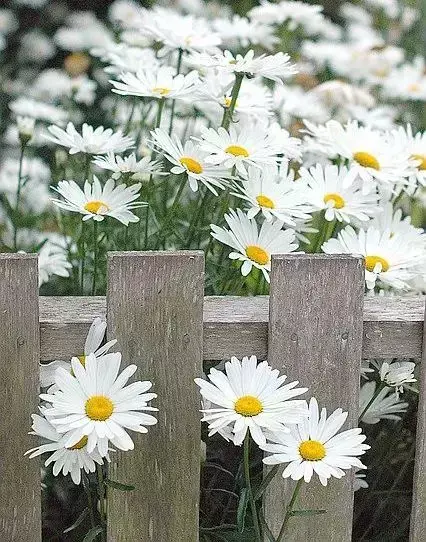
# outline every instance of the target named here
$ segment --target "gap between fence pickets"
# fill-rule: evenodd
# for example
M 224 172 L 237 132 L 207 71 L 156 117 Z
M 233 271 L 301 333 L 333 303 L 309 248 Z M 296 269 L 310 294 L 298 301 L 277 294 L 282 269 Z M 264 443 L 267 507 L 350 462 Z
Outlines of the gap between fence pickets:
M 204 332 L 203 359 L 208 360 L 220 360 L 229 358 L 233 355 L 240 356 L 254 354 L 261 360 L 267 357 L 269 296 L 245 297 L 228 297 L 204 297 Z M 423 321 L 425 300 L 424 296 L 396 297 L 372 297 L 366 296 L 364 301 L 363 330 L 363 358 L 411 358 L 420 359 L 422 351 Z M 81 352 L 89 326 L 96 316 L 105 317 L 106 309 L 105 297 L 40 297 L 41 360 L 66 359 Z M 328 309 L 324 303 L 324 313 Z

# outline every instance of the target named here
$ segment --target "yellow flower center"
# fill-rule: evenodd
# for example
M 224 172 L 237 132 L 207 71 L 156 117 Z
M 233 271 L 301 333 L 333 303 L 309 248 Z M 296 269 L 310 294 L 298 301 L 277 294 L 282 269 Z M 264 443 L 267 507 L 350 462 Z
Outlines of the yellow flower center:
M 232 98 L 230 97 L 226 97 L 225 95 L 224 100 L 224 106 L 227 108 L 229 108 L 231 104 L 232 100 Z M 238 107 L 238 101 L 236 101 L 235 106 L 236 107 Z
M 259 205 L 259 206 L 271 209 L 274 209 L 275 207 L 273 200 L 266 196 L 261 194 L 261 195 L 258 196 L 257 195 L 256 200 Z
M 263 407 L 261 401 L 257 398 L 253 396 L 248 395 L 239 398 L 234 405 L 234 410 L 239 414 L 245 417 L 251 417 L 255 416 L 259 414 L 263 411 Z
M 95 200 L 93 201 L 88 202 L 84 205 L 84 209 L 93 214 L 97 214 L 101 215 L 110 210 L 110 207 L 105 203 L 101 201 Z
M 365 259 L 365 266 L 368 271 L 373 272 L 377 264 L 381 264 L 382 268 L 381 270 L 382 272 L 386 272 L 389 270 L 390 266 L 387 260 L 379 256 L 372 255 L 370 256 L 366 256 Z
M 359 152 L 354 153 L 353 158 L 359 164 L 364 167 L 366 167 L 371 168 L 376 170 L 380 170 L 380 165 L 378 161 L 374 156 L 369 153 L 361 151 Z
M 324 196 L 324 203 L 333 202 L 334 204 L 334 208 L 337 209 L 341 209 L 346 206 L 345 205 L 345 201 L 339 194 L 335 193 L 329 193 Z
M 171 91 L 171 89 L 166 87 L 155 87 L 152 89 L 152 93 L 157 94 L 158 94 L 161 96 L 167 96 Z
M 199 162 L 194 159 L 190 157 L 181 157 L 179 161 L 188 171 L 196 174 L 200 174 L 204 171 L 202 166 Z
M 323 459 L 326 455 L 326 451 L 324 446 L 321 442 L 314 440 L 307 440 L 302 442 L 299 446 L 299 452 L 301 456 L 304 460 L 311 461 L 319 461 Z
M 415 154 L 411 156 L 411 159 L 418 161 L 420 161 L 420 163 L 417 167 L 418 169 L 423 171 L 426 170 L 426 154 L 424 155 L 419 154 Z
M 81 75 L 85 73 L 89 70 L 90 64 L 90 58 L 87 54 L 80 52 L 75 52 L 70 54 L 65 58 L 64 63 L 64 67 L 67 72 L 73 77 Z
M 112 414 L 114 410 L 114 406 L 112 402 L 108 397 L 101 395 L 97 395 L 91 397 L 86 401 L 85 408 L 86 415 L 92 420 L 97 421 L 104 421 L 108 419 Z
M 270 256 L 265 250 L 258 246 L 254 245 L 249 245 L 246 249 L 246 254 L 249 259 L 260 265 L 264 265 L 268 264 L 270 260 Z
M 408 90 L 412 92 L 419 92 L 421 88 L 419 84 L 417 83 L 413 83 L 408 86 Z
M 236 156 L 248 157 L 249 153 L 247 149 L 241 146 L 235 145 L 229 145 L 225 150 L 225 152 L 233 155 Z
M 88 441 L 88 437 L 87 436 L 83 436 L 76 444 L 68 448 L 68 449 L 73 450 L 77 450 L 81 449 L 86 446 Z

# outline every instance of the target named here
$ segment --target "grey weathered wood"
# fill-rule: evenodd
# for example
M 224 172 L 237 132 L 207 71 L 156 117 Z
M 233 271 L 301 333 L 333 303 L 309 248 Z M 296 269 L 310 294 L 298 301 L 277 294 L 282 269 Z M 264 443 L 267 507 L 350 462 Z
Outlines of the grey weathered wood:
M 160 410 L 158 414 L 158 425 L 151 427 L 148 434 L 134 436 L 135 450 L 131 453 L 113 453 L 110 471 L 113 479 L 136 485 L 136 490 L 129 493 L 111 491 L 109 497 L 109 517 L 108 542 L 198 542 L 198 528 L 201 425 L 200 420 L 200 397 L 193 379 L 202 373 L 203 296 L 204 286 L 204 260 L 202 252 L 188 252 L 170 253 L 153 252 L 149 253 L 112 253 L 109 257 L 108 300 L 108 334 L 117 339 L 125 364 L 134 363 L 139 366 L 138 378 L 152 380 L 158 399 L 153 402 Z
M 269 297 L 259 296 L 254 298 L 234 297 L 206 297 L 204 304 L 204 360 L 222 360 L 234 355 L 239 357 L 254 354 L 263 360 L 267 354 Z M 363 350 L 363 358 L 397 358 L 408 357 L 420 359 L 422 350 L 423 318 L 425 298 L 420 296 L 405 297 L 366 297 L 364 311 Z M 89 326 L 96 316 L 105 316 L 105 298 L 81 297 L 40 297 L 41 359 L 46 361 L 61 358 L 68 359 L 72 356 L 81 353 Z
M 289 380 L 299 380 L 301 385 L 309 387 L 307 398 L 313 396 L 317 398 L 320 408 L 325 406 L 329 414 L 339 406 L 350 413 L 344 428 L 354 427 L 357 423 L 360 368 L 362 348 L 362 321 L 364 278 L 363 264 L 361 259 L 346 256 L 300 255 L 274 257 L 272 262 L 268 361 L 271 365 L 288 375 Z M 299 542 L 314 540 L 325 542 L 349 542 L 351 538 L 353 507 L 352 473 L 348 473 L 342 480 L 333 479 L 325 490 L 315 476 L 310 484 L 303 485 L 297 508 L 326 509 L 326 515 L 291 519 L 286 541 Z M 289 501 L 296 482 L 278 477 L 273 481 L 265 498 L 265 515 L 274 533 L 278 533 L 285 511 L 285 504 Z
M 28 255 L 0 254 L 0 380 L 1 384 L 0 403 L 0 540 L 6 542 L 41 542 L 41 488 L 40 463 L 36 460 L 30 460 L 24 456 L 24 452 L 35 445 L 34 438 L 27 435 L 31 425 L 31 414 L 37 411 L 39 388 L 39 329 L 38 306 L 38 269 L 36 256 Z
M 417 421 L 415 465 L 413 491 L 413 500 L 411 516 L 410 535 L 410 542 L 423 542 L 425 538 L 426 528 L 426 332 L 423 339 L 423 348 L 422 363 L 420 367 L 419 395 Z

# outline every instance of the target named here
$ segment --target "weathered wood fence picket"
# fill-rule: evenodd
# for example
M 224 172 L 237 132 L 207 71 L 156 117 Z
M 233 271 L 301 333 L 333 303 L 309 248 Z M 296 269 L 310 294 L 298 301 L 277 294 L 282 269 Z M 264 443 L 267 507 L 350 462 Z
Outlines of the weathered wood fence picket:
M 426 362 L 424 340 L 424 298 L 364 297 L 363 263 L 359 257 L 288 255 L 273 257 L 270 297 L 204 297 L 204 261 L 202 252 L 130 252 L 109 254 L 107 297 L 38 297 L 37 260 L 35 256 L 0 254 L 0 542 L 41 542 L 40 465 L 36 460 L 30 461 L 22 454 L 35 443 L 28 435 L 31 413 L 36 411 L 39 388 L 39 360 L 65 359 L 81 354 L 88 329 L 95 316 L 107 316 L 109 335 L 118 339 L 125 363 L 136 363 L 140 368 L 140 377 L 152 380 L 158 396 L 159 422 L 146 436 L 135 435 L 135 452 L 113 455 L 112 478 L 135 483 L 137 489 L 131 493 L 110 492 L 108 542 L 197 542 L 200 463 L 200 398 L 192 379 L 201 374 L 203 360 L 220 360 L 254 354 L 310 387 L 310 391 L 331 410 L 339 406 L 351 412 L 347 427 L 357 424 L 360 364 L 362 358 L 422 358 L 413 505 L 410 541 L 422 542 L 426 531 Z M 291 541 L 350 542 L 353 508 L 352 477 L 347 476 L 341 480 L 334 480 L 326 490 L 310 483 L 302 497 L 312 506 L 328 509 L 326 516 L 292 522 Z M 282 518 L 289 488 L 280 478 L 269 490 L 264 503 L 267 521 L 276 529 Z

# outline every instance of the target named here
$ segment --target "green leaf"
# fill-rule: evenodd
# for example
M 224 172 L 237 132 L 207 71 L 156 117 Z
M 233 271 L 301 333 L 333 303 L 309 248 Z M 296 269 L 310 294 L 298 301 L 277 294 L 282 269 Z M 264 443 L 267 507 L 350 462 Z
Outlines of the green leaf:
M 325 514 L 328 511 L 320 509 L 315 510 L 294 510 L 291 512 L 291 516 L 312 516 Z
M 106 485 L 114 489 L 116 489 L 122 491 L 131 491 L 135 490 L 135 486 L 131 485 L 127 485 L 113 480 L 107 479 L 106 478 L 105 483 Z
M 247 508 L 249 501 L 249 492 L 247 488 L 243 488 L 240 495 L 237 512 L 237 527 L 239 532 L 241 533 L 244 531 Z
M 80 525 L 82 524 L 85 519 L 89 516 L 90 512 L 88 508 L 86 507 L 82 512 L 74 523 L 69 527 L 62 532 L 65 534 L 75 529 Z
M 270 483 L 277 473 L 279 469 L 279 465 L 275 465 L 272 469 L 270 469 L 268 473 L 264 478 L 262 482 L 258 488 L 254 496 L 255 501 L 259 500 L 262 496 Z
M 99 534 L 101 534 L 103 532 L 103 528 L 100 526 L 99 526 L 92 528 L 85 536 L 82 542 L 91 542 L 95 541 Z

